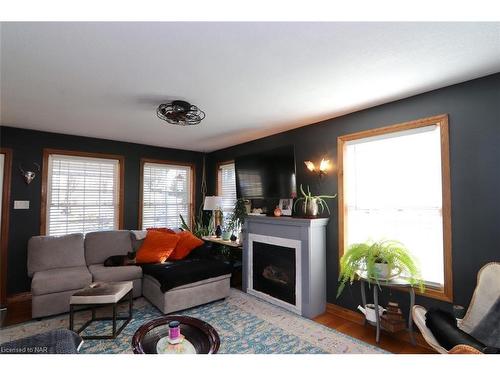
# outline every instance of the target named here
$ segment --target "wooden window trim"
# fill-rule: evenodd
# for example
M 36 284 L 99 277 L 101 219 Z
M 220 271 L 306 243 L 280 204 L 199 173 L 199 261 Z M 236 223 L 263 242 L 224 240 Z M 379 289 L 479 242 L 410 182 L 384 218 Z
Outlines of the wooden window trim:
M 54 154 L 59 155 L 80 157 L 95 158 L 119 160 L 119 196 L 118 229 L 124 229 L 124 223 L 123 219 L 124 209 L 124 189 L 125 167 L 125 157 L 121 155 L 88 152 L 69 150 L 65 150 L 46 148 L 43 151 L 42 183 L 41 202 L 40 235 L 46 235 L 47 204 L 48 176 L 49 156 Z
M 2 192 L 2 204 L 0 237 L 1 235 L 0 247 L 1 267 L 0 271 L 1 275 L 0 284 L 0 306 L 5 307 L 7 303 L 7 272 L 9 227 L 10 211 L 11 176 L 12 174 L 12 150 L 7 148 L 0 148 L 0 153 L 4 155 L 4 170 Z
M 343 255 L 346 244 L 345 232 L 346 230 L 346 222 L 345 220 L 346 210 L 344 202 L 343 157 L 346 142 L 359 139 L 407 130 L 418 128 L 431 125 L 436 125 L 440 127 L 442 176 L 442 205 L 443 227 L 444 283 L 443 288 L 434 288 L 427 286 L 425 292 L 421 293 L 417 288 L 416 293 L 428 297 L 449 302 L 453 301 L 452 253 L 451 214 L 450 160 L 449 153 L 449 137 L 448 114 L 442 114 L 435 116 L 416 120 L 344 135 L 337 138 L 338 190 L 338 209 L 339 215 L 338 219 L 339 231 L 339 258 Z
M 215 191 L 217 196 L 221 195 L 220 194 L 220 192 L 219 188 L 221 187 L 222 183 L 221 178 L 220 169 L 222 166 L 235 163 L 234 160 L 229 160 L 227 161 L 217 162 L 216 165 L 216 177 L 217 175 L 216 182 Z
M 189 210 L 190 212 L 190 226 L 192 226 L 194 222 L 195 210 L 195 188 L 196 184 L 195 163 L 189 162 L 185 162 L 173 161 L 156 159 L 144 158 L 140 158 L 139 198 L 138 223 L 138 229 L 142 231 L 143 211 L 143 207 L 144 171 L 144 167 L 145 163 L 163 164 L 170 165 L 175 165 L 189 167 L 190 169 L 191 186 L 190 197 L 191 202 Z

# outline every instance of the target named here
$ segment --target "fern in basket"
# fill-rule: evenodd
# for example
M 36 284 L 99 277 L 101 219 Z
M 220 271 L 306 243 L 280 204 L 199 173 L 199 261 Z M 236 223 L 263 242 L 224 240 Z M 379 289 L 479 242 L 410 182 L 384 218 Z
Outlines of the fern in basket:
M 381 279 L 377 265 L 385 264 L 389 270 L 389 275 L 400 275 L 408 280 L 412 286 L 418 286 L 422 292 L 425 287 L 420 276 L 420 271 L 415 260 L 411 254 L 402 243 L 390 240 L 382 240 L 375 242 L 369 242 L 353 244 L 349 248 L 341 258 L 340 263 L 339 286 L 337 292 L 337 297 L 339 297 L 348 281 L 351 285 L 356 278 L 358 272 L 366 272 L 367 277 L 374 280 L 378 285 L 380 281 L 388 280 L 382 277 Z

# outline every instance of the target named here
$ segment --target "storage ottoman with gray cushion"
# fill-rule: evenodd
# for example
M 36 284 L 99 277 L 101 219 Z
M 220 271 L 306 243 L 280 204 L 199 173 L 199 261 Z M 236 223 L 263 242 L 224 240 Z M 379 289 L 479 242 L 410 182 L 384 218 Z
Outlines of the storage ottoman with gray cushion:
M 161 311 L 165 314 L 204 304 L 221 299 L 225 298 L 229 295 L 231 274 L 220 276 L 176 287 L 165 292 L 162 292 L 160 283 L 153 277 L 149 275 L 144 275 L 143 284 L 143 295 Z
M 89 285 L 92 281 L 92 277 L 85 263 L 83 234 L 71 234 L 63 236 L 40 236 L 32 237 L 28 243 L 28 274 L 32 279 L 31 287 L 32 295 L 32 317 L 35 318 L 67 312 L 69 308 L 69 298 L 75 292 Z
M 133 297 L 139 297 L 142 293 L 142 269 L 138 266 L 133 265 L 129 266 L 109 267 L 105 267 L 103 263 L 108 257 L 118 255 L 125 255 L 132 250 L 132 245 L 130 231 L 126 230 L 115 230 L 111 231 L 104 231 L 87 233 L 85 237 L 85 254 L 86 262 L 95 282 L 101 281 L 106 282 L 112 281 L 116 282 L 125 281 L 133 281 Z

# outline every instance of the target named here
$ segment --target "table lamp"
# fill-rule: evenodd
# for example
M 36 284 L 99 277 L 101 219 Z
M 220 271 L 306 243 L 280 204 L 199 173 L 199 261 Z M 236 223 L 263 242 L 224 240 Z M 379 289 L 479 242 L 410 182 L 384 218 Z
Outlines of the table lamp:
M 220 237 L 222 233 L 221 224 L 222 226 L 222 213 L 221 209 L 222 203 L 222 197 L 218 196 L 207 196 L 205 198 L 203 210 L 212 211 L 212 218 L 214 222 L 214 227 L 216 228 L 215 233 L 216 237 Z

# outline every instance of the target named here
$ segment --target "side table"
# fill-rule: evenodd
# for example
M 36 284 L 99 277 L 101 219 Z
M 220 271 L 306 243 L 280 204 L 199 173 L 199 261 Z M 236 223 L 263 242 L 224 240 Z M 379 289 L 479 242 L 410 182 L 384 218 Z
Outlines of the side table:
M 360 282 L 363 307 L 366 309 L 366 284 L 368 284 L 372 287 L 376 320 L 375 327 L 376 325 L 376 342 L 379 343 L 380 339 L 380 332 L 381 328 L 380 319 L 378 299 L 379 286 L 382 287 L 395 287 L 407 289 L 410 297 L 410 305 L 408 319 L 408 329 L 407 327 L 412 345 L 416 345 L 413 329 L 412 310 L 415 303 L 415 292 L 413 287 L 405 278 L 396 278 L 385 281 L 379 281 L 379 283 L 372 279 L 367 277 L 366 272 L 358 272 L 357 274 Z M 364 321 L 365 325 L 367 321 L 366 316 Z M 370 321 L 369 323 L 373 325 Z

